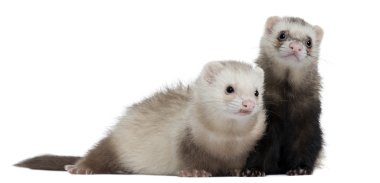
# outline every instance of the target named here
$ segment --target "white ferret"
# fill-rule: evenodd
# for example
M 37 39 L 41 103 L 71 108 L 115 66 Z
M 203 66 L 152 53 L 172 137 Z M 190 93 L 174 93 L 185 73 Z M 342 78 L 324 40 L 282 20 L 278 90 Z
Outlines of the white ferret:
M 175 88 L 160 92 L 130 107 L 117 125 L 111 130 L 109 134 L 83 157 L 58 156 L 46 155 L 35 157 L 16 164 L 17 166 L 35 169 L 58 170 L 65 170 L 74 174 L 100 174 L 111 173 L 165 175 L 196 176 L 226 175 L 228 172 L 243 168 L 251 148 L 261 138 L 266 127 L 265 121 L 266 115 L 263 106 L 263 88 L 264 74 L 262 69 L 258 67 L 254 68 L 249 64 L 233 61 L 225 61 L 221 62 L 211 62 L 206 65 L 197 80 L 187 87 L 180 85 Z

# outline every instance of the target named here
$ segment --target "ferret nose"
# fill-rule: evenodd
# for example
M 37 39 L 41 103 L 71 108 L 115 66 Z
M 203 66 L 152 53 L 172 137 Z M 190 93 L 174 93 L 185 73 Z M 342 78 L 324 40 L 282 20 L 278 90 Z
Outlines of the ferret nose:
M 249 111 L 252 110 L 255 105 L 255 102 L 253 100 L 249 99 L 245 100 L 243 100 L 242 105 L 242 109 L 245 110 Z
M 297 41 L 294 41 L 289 44 L 289 48 L 292 49 L 293 52 L 298 52 L 302 51 L 303 47 L 303 45 L 301 43 Z

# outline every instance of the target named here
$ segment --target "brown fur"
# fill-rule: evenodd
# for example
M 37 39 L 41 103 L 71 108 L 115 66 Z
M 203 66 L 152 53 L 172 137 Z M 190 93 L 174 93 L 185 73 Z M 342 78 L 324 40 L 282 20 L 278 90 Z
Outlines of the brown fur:
M 215 156 L 204 150 L 204 149 L 194 142 L 193 136 L 191 134 L 191 130 L 188 128 L 185 133 L 187 133 L 180 144 L 180 151 L 181 157 L 185 163 L 189 167 L 185 167 L 185 170 L 200 169 L 206 170 L 214 176 L 218 176 L 225 175 L 229 174 L 231 170 L 237 169 L 241 168 L 241 164 L 245 161 L 244 156 L 240 157 L 229 157 L 226 159 L 219 158 Z M 224 169 L 220 167 L 229 167 Z
M 265 72 L 265 86 L 264 101 L 267 112 L 267 128 L 264 136 L 257 144 L 247 160 L 246 167 L 242 174 L 249 176 L 261 176 L 267 174 L 305 175 L 313 172 L 318 157 L 323 146 L 323 135 L 319 120 L 321 109 L 320 93 L 321 87 L 321 80 L 318 70 L 318 64 L 319 48 L 323 35 L 323 31 L 320 27 L 310 25 L 300 18 L 290 17 L 286 17 L 278 20 L 277 24 L 272 24 L 271 32 L 266 32 L 262 38 L 260 55 L 256 62 L 258 66 L 262 67 Z M 275 45 L 269 44 L 267 40 L 277 39 L 281 31 L 289 31 L 288 39 L 291 41 L 298 41 L 303 43 L 305 48 L 307 47 L 305 40 L 312 39 L 312 48 L 307 50 L 307 54 L 303 59 L 296 61 L 287 59 L 281 56 L 280 51 L 276 49 Z M 251 172 L 262 172 L 259 175 Z M 267 20 L 272 22 L 272 17 Z
M 307 23 L 307 22 L 300 18 L 296 17 L 287 17 L 283 19 L 286 19 L 284 20 L 289 22 L 292 23 L 299 24 L 303 26 L 307 26 L 311 25 Z
M 308 82 L 302 82 L 302 84 L 298 83 L 294 83 L 291 78 L 295 73 L 296 71 L 289 68 L 283 68 L 269 58 L 265 54 L 261 54 L 259 58 L 258 58 L 256 62 L 259 66 L 265 70 L 265 83 L 266 95 L 270 96 L 274 96 L 278 95 L 278 91 L 281 91 L 281 88 L 277 88 L 280 82 L 288 82 L 295 88 L 291 88 L 297 93 L 290 93 L 295 97 L 300 97 L 309 94 L 319 98 L 319 92 L 321 87 L 320 82 L 320 78 L 317 65 L 310 65 L 310 67 L 304 68 L 305 70 L 301 72 L 304 73 L 300 79 Z
M 89 151 L 85 157 L 79 160 L 76 164 L 77 167 L 84 168 L 84 169 L 89 168 L 91 169 L 92 173 L 99 174 L 105 174 L 126 173 L 130 173 L 126 168 L 121 166 L 119 162 L 120 162 L 114 150 L 116 149 L 114 145 L 111 141 L 109 137 L 107 137 L 102 140 L 93 148 Z
M 43 155 L 39 156 L 28 159 L 25 160 L 14 165 L 18 167 L 23 167 L 33 169 L 44 170 L 63 171 L 65 165 L 72 164 L 76 163 L 81 157 L 67 156 Z
M 265 112 L 262 108 L 262 95 L 254 95 L 255 91 L 263 94 L 263 71 L 259 68 L 254 68 L 250 65 L 234 61 L 227 62 L 212 62 L 205 66 L 199 78 L 192 85 L 186 86 L 180 85 L 175 88 L 162 91 L 130 107 L 125 115 L 121 118 L 119 123 L 111 130 L 107 137 L 102 140 L 76 163 L 70 162 L 64 168 L 69 172 L 75 174 L 109 174 L 126 173 L 160 175 L 177 175 L 179 171 L 184 170 L 182 175 L 186 176 L 211 175 L 211 174 L 202 172 L 207 171 L 215 175 L 222 175 L 233 169 L 242 168 L 252 145 L 261 137 L 265 128 Z M 251 113 L 244 116 L 238 116 L 237 112 L 241 109 L 243 97 L 257 102 Z M 234 85 L 236 92 L 232 94 L 225 94 L 227 85 Z M 205 170 L 200 173 L 192 169 Z

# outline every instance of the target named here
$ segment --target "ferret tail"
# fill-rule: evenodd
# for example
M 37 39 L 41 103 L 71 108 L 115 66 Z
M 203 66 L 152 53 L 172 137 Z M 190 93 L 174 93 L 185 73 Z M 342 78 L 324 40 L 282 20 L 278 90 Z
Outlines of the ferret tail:
M 60 171 L 64 171 L 65 169 L 64 170 L 65 165 L 73 165 L 82 157 L 70 156 L 66 156 L 46 155 L 40 155 L 42 156 L 38 156 L 24 160 L 14 165 L 14 166 L 27 168 L 39 170 L 49 170 Z

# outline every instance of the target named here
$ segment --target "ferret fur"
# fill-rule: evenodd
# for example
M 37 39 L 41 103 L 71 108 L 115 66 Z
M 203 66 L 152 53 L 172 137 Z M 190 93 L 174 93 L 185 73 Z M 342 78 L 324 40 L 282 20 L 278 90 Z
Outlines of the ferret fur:
M 265 134 L 252 151 L 247 161 L 245 168 L 241 173 L 245 176 L 262 176 L 266 174 L 280 174 L 297 175 L 312 174 L 315 164 L 323 145 L 322 131 L 319 122 L 321 110 L 320 92 L 321 88 L 320 76 L 318 72 L 318 62 L 320 45 L 323 35 L 322 29 L 318 26 L 313 26 L 306 22 L 301 18 L 289 17 L 269 17 L 265 26 L 265 32 L 261 40 L 261 48 L 260 55 L 256 62 L 258 66 L 262 67 L 265 73 L 265 87 L 264 102 L 267 113 L 267 128 Z M 293 56 L 292 51 L 292 43 L 298 44 L 299 48 Z M 283 40 L 279 37 L 283 30 L 286 34 Z M 312 47 L 307 47 L 306 42 L 311 39 Z
M 101 141 L 82 158 L 72 158 L 70 163 L 64 160 L 71 157 L 47 156 L 41 156 L 29 159 L 17 164 L 17 166 L 39 169 L 48 169 L 63 170 L 64 165 L 70 173 L 85 174 L 113 174 L 117 173 L 126 174 L 177 175 L 180 171 L 198 170 L 205 175 L 223 175 L 235 169 L 241 169 L 244 165 L 252 146 L 261 138 L 266 127 L 265 120 L 266 116 L 262 100 L 264 76 L 262 69 L 240 62 L 230 61 L 211 62 L 206 65 L 197 80 L 188 86 L 179 85 L 175 88 L 160 92 L 130 107 L 127 112 L 105 138 Z M 255 105 L 250 114 L 241 114 L 242 101 L 247 99 L 254 101 Z M 235 89 L 233 94 L 226 93 L 226 87 L 231 86 Z M 255 96 L 256 90 L 260 95 Z

